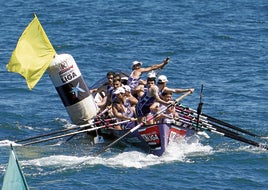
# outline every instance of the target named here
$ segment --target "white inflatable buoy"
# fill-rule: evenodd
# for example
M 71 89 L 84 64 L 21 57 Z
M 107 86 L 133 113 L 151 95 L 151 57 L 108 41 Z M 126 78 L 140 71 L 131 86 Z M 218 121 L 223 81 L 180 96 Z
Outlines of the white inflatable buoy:
M 94 117 L 98 113 L 98 108 L 94 101 L 93 96 L 89 92 L 89 90 L 74 59 L 71 55 L 67 54 L 59 54 L 61 55 L 56 55 L 54 59 L 50 65 L 47 70 L 52 81 L 66 109 L 73 123 L 77 125 L 83 124 Z

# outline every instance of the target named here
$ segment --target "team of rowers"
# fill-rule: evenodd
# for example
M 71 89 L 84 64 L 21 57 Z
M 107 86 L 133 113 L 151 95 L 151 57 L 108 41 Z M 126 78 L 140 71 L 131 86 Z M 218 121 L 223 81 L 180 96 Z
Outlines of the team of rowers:
M 104 95 L 101 101 L 97 102 L 97 104 L 101 110 L 109 110 L 110 116 L 117 117 L 118 121 L 127 120 L 131 121 L 115 128 L 118 129 L 129 129 L 136 126 L 137 123 L 143 122 L 147 124 L 152 124 L 160 122 L 167 118 L 177 120 L 179 117 L 173 105 L 167 108 L 164 112 L 153 119 L 147 119 L 150 118 L 166 106 L 170 104 L 174 105 L 175 103 L 172 99 L 172 93 L 194 92 L 194 88 L 184 89 L 167 87 L 168 78 L 164 75 L 156 76 L 155 70 L 162 69 L 169 61 L 168 56 L 162 63 L 153 65 L 145 68 L 142 67 L 143 62 L 137 61 L 132 62 L 132 71 L 128 78 L 119 76 L 121 75 L 113 72 L 108 72 L 106 76 L 108 81 L 108 85 L 105 88 L 91 89 L 89 93 L 103 93 Z M 142 73 L 148 73 L 146 80 L 141 79 Z

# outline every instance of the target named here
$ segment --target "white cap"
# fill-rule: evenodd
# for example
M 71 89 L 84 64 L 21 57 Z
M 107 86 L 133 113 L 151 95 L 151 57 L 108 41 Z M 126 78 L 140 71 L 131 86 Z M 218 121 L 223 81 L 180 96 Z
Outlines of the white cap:
M 125 93 L 125 89 L 122 87 L 117 88 L 113 93 L 116 94 Z
M 139 61 L 133 61 L 132 64 L 132 66 L 134 66 L 138 64 L 142 65 L 143 63 Z
M 167 77 L 164 75 L 160 75 L 158 78 L 158 82 L 168 82 Z
M 152 71 L 147 74 L 147 78 L 156 78 L 156 73 L 153 71 Z
M 129 85 L 125 85 L 122 87 L 126 90 L 124 91 L 131 92 L 131 89 Z
M 121 80 L 128 80 L 128 77 L 121 77 Z

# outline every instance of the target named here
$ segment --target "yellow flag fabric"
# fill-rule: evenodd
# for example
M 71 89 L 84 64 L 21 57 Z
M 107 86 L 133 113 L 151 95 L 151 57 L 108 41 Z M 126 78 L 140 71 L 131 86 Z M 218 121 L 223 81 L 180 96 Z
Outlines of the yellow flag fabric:
M 52 61 L 54 56 L 56 53 L 40 23 L 36 15 L 35 15 L 33 19 L 24 31 L 19 39 L 16 47 L 12 54 L 9 62 L 7 65 L 7 70 L 11 72 L 15 72 L 21 74 L 25 79 L 30 90 L 34 87 L 40 79 Z

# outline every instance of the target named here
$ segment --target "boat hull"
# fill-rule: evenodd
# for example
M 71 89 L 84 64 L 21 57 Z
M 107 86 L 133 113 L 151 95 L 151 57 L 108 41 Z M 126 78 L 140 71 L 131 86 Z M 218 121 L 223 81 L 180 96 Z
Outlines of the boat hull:
M 184 126 L 173 125 L 171 124 L 162 123 L 162 124 L 147 125 L 143 126 L 137 130 L 127 135 L 123 140 L 125 142 L 132 145 L 140 148 L 147 153 L 152 154 L 158 156 L 162 156 L 165 152 L 170 142 L 176 142 L 181 140 L 182 139 L 190 139 L 189 137 L 195 136 L 195 131 L 191 129 Z M 130 131 L 128 130 L 103 129 L 102 133 L 117 138 L 118 138 Z

